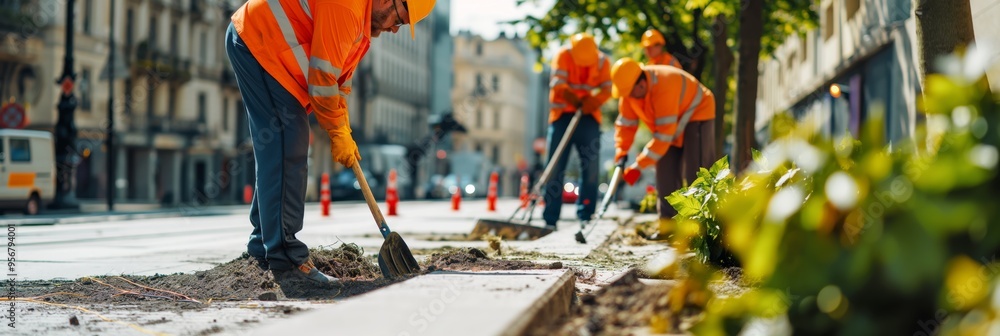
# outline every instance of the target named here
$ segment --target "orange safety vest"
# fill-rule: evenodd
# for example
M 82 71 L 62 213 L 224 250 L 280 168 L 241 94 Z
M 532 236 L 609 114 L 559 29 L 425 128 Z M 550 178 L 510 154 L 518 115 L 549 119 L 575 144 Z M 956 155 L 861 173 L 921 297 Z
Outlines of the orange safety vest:
M 615 135 L 616 149 L 620 151 L 627 151 L 632 145 L 640 120 L 653 131 L 653 138 L 646 146 L 637 158 L 638 165 L 643 168 L 653 164 L 665 155 L 670 146 L 683 147 L 683 131 L 689 122 L 713 120 L 715 116 L 715 101 L 713 93 L 703 85 L 692 75 L 678 68 L 661 65 L 649 65 L 644 68 L 649 87 L 645 98 L 637 99 L 626 96 L 619 99 L 619 115 L 615 123 L 616 131 Z
M 683 68 L 679 61 L 671 54 L 665 50 L 664 50 L 659 57 L 651 58 L 649 64 L 652 65 L 667 65 L 683 69 Z
M 604 54 L 600 53 L 596 66 L 586 67 L 577 66 L 574 62 L 568 48 L 563 48 L 555 56 L 552 63 L 552 75 L 550 83 L 550 123 L 555 121 L 564 113 L 575 113 L 575 108 L 564 100 L 560 91 L 564 89 L 569 89 L 579 98 L 592 93 L 595 88 L 600 90 L 594 97 L 602 104 L 610 98 L 612 85 L 610 74 L 611 63 Z M 600 125 L 602 118 L 599 108 L 593 111 L 582 111 L 586 114 L 591 114 Z
M 328 130 L 349 127 L 346 99 L 351 90 L 350 81 L 358 64 L 369 49 L 371 36 L 371 12 L 372 0 L 345 0 L 335 1 L 313 0 L 249 0 L 233 14 L 232 19 L 235 29 L 248 48 L 267 73 L 271 75 L 309 111 L 314 111 L 321 126 Z

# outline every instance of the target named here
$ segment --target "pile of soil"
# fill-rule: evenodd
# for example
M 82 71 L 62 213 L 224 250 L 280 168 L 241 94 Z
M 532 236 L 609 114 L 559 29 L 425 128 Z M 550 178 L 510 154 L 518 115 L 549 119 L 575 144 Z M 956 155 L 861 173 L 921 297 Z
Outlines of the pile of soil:
M 432 254 L 428 259 L 426 267 L 427 271 L 442 270 L 465 271 L 483 271 L 506 270 L 543 269 L 549 269 L 550 265 L 537 264 L 529 261 L 517 260 L 491 259 L 486 252 L 476 248 L 457 248 L 446 251 Z
M 569 317 L 560 320 L 546 327 L 535 330 L 530 335 L 619 335 L 636 333 L 638 328 L 650 327 L 651 321 L 659 321 L 658 331 L 677 332 L 673 326 L 679 325 L 679 318 L 671 315 L 668 306 L 668 293 L 673 286 L 669 284 L 646 285 L 639 281 L 640 275 L 633 271 L 626 274 L 611 284 L 592 294 L 581 294 L 579 304 L 575 305 Z
M 263 300 L 268 301 L 286 299 L 285 291 L 296 290 L 295 298 L 326 300 L 343 298 L 360 294 L 391 284 L 393 280 L 383 279 L 377 266 L 355 245 L 344 244 L 337 248 L 320 248 L 311 250 L 311 258 L 320 271 L 341 279 L 341 285 L 312 288 L 305 291 L 301 288 L 280 288 L 270 272 L 261 270 L 254 259 L 245 254 L 240 257 L 209 270 L 190 273 L 179 273 L 170 275 L 85 277 L 74 281 L 32 281 L 19 284 L 19 297 L 40 297 L 45 301 L 61 303 L 92 303 L 129 304 L 160 303 L 171 302 L 182 307 L 199 307 L 211 300 Z

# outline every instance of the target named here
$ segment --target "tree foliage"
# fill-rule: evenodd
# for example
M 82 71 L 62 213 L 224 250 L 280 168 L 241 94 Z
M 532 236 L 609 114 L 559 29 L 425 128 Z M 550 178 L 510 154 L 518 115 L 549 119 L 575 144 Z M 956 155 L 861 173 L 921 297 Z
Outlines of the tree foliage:
M 711 50 L 707 43 L 716 31 L 712 19 L 721 14 L 729 23 L 726 28 L 732 38 L 729 47 L 734 48 L 739 29 L 736 19 L 741 1 L 737 0 L 692 0 L 688 1 L 668 0 L 556 0 L 552 8 L 541 17 L 529 16 L 517 21 L 527 23 L 530 27 L 527 38 L 534 47 L 545 49 L 552 43 L 563 43 L 572 33 L 584 31 L 594 34 L 603 49 L 610 50 L 613 56 L 642 58 L 642 50 L 639 44 L 642 33 L 649 28 L 655 28 L 661 31 L 667 39 L 667 49 L 685 64 L 685 69 L 699 77 L 706 67 L 705 56 Z M 773 51 L 790 35 L 816 26 L 818 15 L 814 8 L 818 0 L 779 0 L 765 2 L 765 21 L 761 52 L 766 55 Z M 518 5 L 539 0 L 518 0 Z

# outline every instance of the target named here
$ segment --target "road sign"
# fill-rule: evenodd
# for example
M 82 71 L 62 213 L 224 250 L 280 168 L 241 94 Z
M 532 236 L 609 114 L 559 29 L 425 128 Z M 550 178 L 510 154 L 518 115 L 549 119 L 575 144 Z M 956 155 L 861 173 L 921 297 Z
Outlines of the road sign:
M 0 107 L 0 128 L 12 128 L 19 129 L 25 127 L 27 118 L 23 106 L 17 103 L 9 103 Z
M 545 150 L 546 146 L 546 142 L 545 138 L 536 138 L 533 143 L 533 147 L 536 152 L 540 154 L 542 154 Z

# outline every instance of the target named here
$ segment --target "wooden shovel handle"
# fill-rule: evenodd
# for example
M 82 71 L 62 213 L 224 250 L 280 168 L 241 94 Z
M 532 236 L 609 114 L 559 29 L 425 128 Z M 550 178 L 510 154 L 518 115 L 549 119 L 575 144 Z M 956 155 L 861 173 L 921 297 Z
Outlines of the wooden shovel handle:
M 358 181 L 367 204 L 378 227 L 384 238 L 388 236 L 391 231 L 385 222 L 385 220 L 371 190 L 369 185 L 366 180 L 365 176 L 359 164 L 354 164 L 352 169 Z

